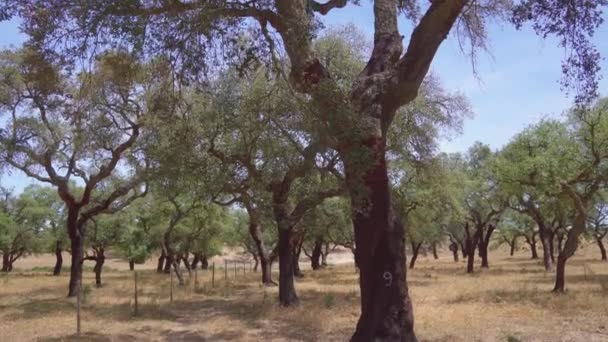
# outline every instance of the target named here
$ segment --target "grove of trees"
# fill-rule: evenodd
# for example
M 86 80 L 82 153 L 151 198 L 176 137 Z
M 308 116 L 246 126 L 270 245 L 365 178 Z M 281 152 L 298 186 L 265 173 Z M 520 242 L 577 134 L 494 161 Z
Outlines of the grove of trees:
M 27 40 L 22 47 L 0 51 L 0 165 L 4 173 L 21 172 L 37 182 L 18 195 L 2 188 L 0 219 L 0 248 L 5 272 L 28 253 L 54 252 L 57 260 L 53 273 L 60 274 L 64 250 L 72 255 L 68 296 L 76 296 L 84 262 L 93 261 L 97 287 L 102 285 L 102 269 L 109 250 L 118 252 L 132 267 L 158 254 L 158 273 L 174 271 L 183 285 L 182 265 L 188 272 L 229 246 L 242 248 L 259 263 L 262 284 L 272 287 L 272 262 L 278 262 L 279 305 L 290 306 L 298 304 L 296 285 L 301 254 L 309 256 L 313 270 L 325 266 L 328 254 L 339 247 L 351 249 L 359 275 L 361 312 L 352 341 L 416 341 L 413 310 L 407 284 L 406 248 L 412 251 L 409 267 L 413 269 L 419 252 L 429 247 L 435 257 L 442 246 L 449 246 L 455 261 L 466 257 L 466 273 L 473 273 L 477 254 L 483 268 L 491 268 L 490 247 L 492 241 L 509 244 L 513 254 L 523 238 L 535 259 L 538 240 L 546 272 L 555 272 L 555 292 L 565 291 L 567 263 L 584 237 L 597 245 L 602 259 L 606 260 L 606 188 L 608 180 L 608 100 L 599 97 L 600 57 L 592 42 L 608 1 L 482 0 L 373 0 L 373 41 L 368 43 L 357 25 L 326 28 L 322 20 L 345 7 L 359 5 L 357 0 L 255 0 L 251 1 L 159 0 L 140 1 L 1 0 L 0 21 L 18 17 Z M 471 108 L 465 95 L 445 90 L 440 76 L 428 71 L 439 47 L 452 32 L 472 59 L 487 46 L 487 22 L 502 19 L 520 28 L 529 24 L 540 37 L 555 37 L 567 53 L 562 66 L 562 88 L 574 95 L 574 102 L 561 119 L 544 119 L 528 126 L 499 151 L 477 142 L 465 153 L 438 153 L 438 141 L 443 136 L 458 133 Z M 407 38 L 399 31 L 399 20 L 406 19 L 412 32 Z

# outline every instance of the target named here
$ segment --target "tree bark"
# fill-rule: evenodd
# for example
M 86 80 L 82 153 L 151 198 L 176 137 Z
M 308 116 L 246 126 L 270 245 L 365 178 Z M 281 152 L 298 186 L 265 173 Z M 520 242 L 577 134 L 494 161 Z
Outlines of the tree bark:
M 54 267 L 53 274 L 55 276 L 59 276 L 61 272 L 63 260 L 62 253 L 62 241 L 58 240 L 59 241 L 56 241 L 55 253 L 56 259 L 56 263 Z
M 435 242 L 432 242 L 432 251 L 434 259 L 436 260 L 440 257 L 438 257 L 437 246 L 437 242 L 433 241 Z
M 601 253 L 601 260 L 603 261 L 607 261 L 608 259 L 607 252 L 602 240 L 602 237 L 596 237 L 596 241 Z
M 71 264 L 70 271 L 69 290 L 68 297 L 73 297 L 77 295 L 78 291 L 78 283 L 81 278 L 82 274 L 82 268 L 84 253 L 84 239 L 81 234 L 77 234 L 73 236 L 70 236 L 71 244 Z
M 539 258 L 537 250 L 537 244 L 535 240 L 531 245 L 531 254 L 532 252 L 531 258 L 533 259 L 537 259 Z M 546 267 L 545 268 L 546 270 Z
M 258 271 L 259 263 L 259 259 L 257 254 L 254 253 L 252 254 L 254 261 L 253 271 L 256 272 Z
M 481 260 L 481 268 L 489 268 L 488 247 L 490 242 L 491 236 L 495 230 L 496 226 L 492 224 L 489 224 L 484 235 L 482 227 L 479 242 L 479 249 Z
M 102 283 L 101 278 L 102 268 L 105 262 L 105 253 L 104 248 L 99 248 L 96 252 L 96 257 L 95 261 L 96 261 L 94 268 L 94 271 L 96 279 L 96 287 L 100 288 L 101 286 L 102 288 Z
M 560 233 L 562 234 L 558 234 L 557 239 L 558 237 L 558 252 L 561 253 L 563 249 L 564 237 L 565 239 L 566 235 L 565 233 Z
M 200 257 L 201 263 L 201 269 L 204 270 L 208 270 L 209 266 L 209 264 L 207 256 L 204 254 L 203 253 Z
M 313 270 L 317 270 L 321 268 L 321 260 L 323 243 L 323 239 L 318 237 L 315 241 L 315 242 L 311 257 L 311 267 Z
M 303 238 L 303 237 L 298 236 L 301 234 L 295 234 L 294 237 L 296 239 L 294 243 L 293 262 L 294 264 L 293 268 L 294 272 L 294 276 L 300 278 L 304 277 L 304 275 L 300 268 L 299 262 L 302 248 Z
M 356 210 L 353 215 L 353 221 L 355 236 L 355 260 L 360 272 L 361 314 L 351 341 L 372 341 L 376 340 L 395 341 L 415 341 L 413 310 L 406 281 L 405 230 L 399 219 L 392 211 L 390 192 L 385 156 L 385 141 L 379 137 L 371 137 L 355 148 L 352 154 L 342 152 L 345 167 L 347 183 L 354 209 L 364 205 L 365 210 Z M 372 159 L 369 168 L 361 178 L 360 164 L 361 151 L 366 152 Z
M 2 265 L 2 272 L 10 272 L 11 269 L 10 264 L 10 255 L 8 252 L 4 252 L 3 254 Z
M 543 248 L 543 263 L 546 271 L 553 271 L 553 263 L 551 257 L 551 238 L 549 233 L 548 233 L 546 228 L 542 227 L 541 229 L 539 225 L 539 234 L 541 239 L 541 243 Z
M 131 260 L 133 259 L 129 260 L 129 267 L 130 271 L 134 271 L 135 267 L 135 264 L 133 260 Z
M 419 254 L 420 249 L 422 245 L 422 242 L 416 244 L 414 241 L 411 241 L 412 253 L 412 257 L 409 264 L 409 268 L 412 269 L 414 268 L 415 264 L 416 261 Z
M 586 230 L 587 216 L 587 203 L 578 195 L 574 191 L 567 187 L 569 196 L 573 199 L 576 213 L 572 222 L 572 228 L 567 233 L 567 238 L 565 243 L 558 256 L 558 261 L 557 265 L 555 286 L 553 290 L 555 292 L 565 292 L 565 268 L 567 260 L 572 256 L 573 256 L 578 247 L 578 237 Z
M 328 265 L 327 260 L 328 256 L 330 252 L 329 242 L 325 242 L 324 246 L 324 250 L 322 254 L 321 255 L 321 265 L 322 267 L 326 267 Z
M 295 260 L 294 253 L 295 249 L 293 245 L 294 241 L 294 233 L 293 229 L 278 228 L 279 238 L 279 301 L 282 306 L 291 306 L 297 304 L 299 300 L 296 293 L 294 281 L 294 267 L 296 262 Z
M 450 243 L 449 248 L 453 255 L 454 262 L 458 262 L 459 260 L 459 247 L 457 243 L 453 242 Z
M 465 243 L 467 258 L 467 273 L 474 273 L 474 266 L 475 250 L 479 243 L 481 231 L 482 228 L 477 227 L 472 235 L 470 231 L 469 223 L 465 223 L 465 231 L 466 235 L 465 239 Z
M 509 244 L 510 248 L 510 256 L 514 256 L 514 255 L 516 244 L 515 237 L 514 240 L 513 238 Z
M 174 262 L 174 257 L 173 253 L 169 252 L 167 254 L 166 252 L 164 268 L 163 272 L 166 274 L 169 274 L 172 266 Z
M 200 253 L 193 253 L 193 259 L 190 267 L 195 270 L 200 260 Z
M 255 222 L 250 222 L 249 227 L 250 236 L 251 236 L 254 242 L 260 263 L 261 268 L 262 272 L 262 284 L 268 286 L 277 284 L 272 281 L 271 270 L 271 265 L 270 254 L 267 249 L 264 243 L 262 233 L 261 226 Z M 254 220 L 251 215 L 257 215 L 256 213 L 250 212 L 254 209 L 248 208 L 248 210 L 250 217 L 250 221 Z
M 551 262 L 554 263 L 556 262 L 555 255 L 555 247 L 554 240 L 555 242 L 556 233 L 555 231 L 551 231 L 548 233 L 549 237 L 549 248 L 550 252 Z
M 161 254 L 158 259 L 157 268 L 157 273 L 162 273 L 165 262 L 166 257 L 164 249 L 161 249 Z
M 178 284 L 181 286 L 185 286 L 185 282 L 184 279 L 183 274 L 180 267 L 178 263 L 179 258 L 171 258 L 173 259 L 172 266 L 174 270 L 174 272 L 178 280 Z

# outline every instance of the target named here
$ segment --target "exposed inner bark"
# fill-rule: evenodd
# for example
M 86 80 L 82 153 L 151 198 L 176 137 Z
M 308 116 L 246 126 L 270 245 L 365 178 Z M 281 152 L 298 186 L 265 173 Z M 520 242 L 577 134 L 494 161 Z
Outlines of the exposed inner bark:
M 417 341 L 413 329 L 414 324 L 412 304 L 409 297 L 406 277 L 405 232 L 400 220 L 392 213 L 390 193 L 385 157 L 385 141 L 379 137 L 372 137 L 356 149 L 359 154 L 361 150 L 370 152 L 372 159 L 371 166 L 363 176 L 362 182 L 367 193 L 365 197 L 367 206 L 355 211 L 353 221 L 355 236 L 355 259 L 360 271 L 361 313 L 352 341 L 394 340 L 405 341 Z M 359 208 L 362 194 L 358 166 L 348 153 L 342 152 L 351 199 L 354 208 Z
M 105 248 L 101 247 L 95 250 L 95 259 L 96 263 L 95 264 L 94 269 L 96 280 L 96 287 L 100 287 L 102 286 L 101 275 L 103 266 L 105 262 Z
M 481 234 L 480 229 L 477 229 L 471 234 L 468 221 L 465 225 L 465 246 L 467 258 L 467 273 L 474 273 L 474 266 L 475 250 L 479 243 L 480 235 Z
M 311 267 L 313 270 L 317 270 L 321 268 L 322 264 L 321 265 L 321 260 L 323 244 L 323 238 L 321 237 L 316 237 L 312 253 L 310 258 L 311 260 Z
M 409 268 L 412 269 L 414 268 L 415 264 L 416 261 L 419 254 L 420 249 L 422 245 L 422 242 L 417 243 L 413 241 L 410 241 L 410 242 L 412 249 L 412 258 L 410 259 Z
M 484 235 L 484 230 L 482 227 L 481 230 L 479 242 L 479 250 L 481 261 L 482 261 L 481 266 L 483 268 L 489 268 L 488 251 L 488 247 L 490 242 L 491 236 L 494 231 L 496 226 L 490 223 L 487 228 Z
M 297 304 L 299 300 L 295 291 L 294 276 L 294 266 L 295 262 L 294 251 L 295 249 L 293 245 L 294 241 L 294 233 L 293 229 L 283 229 L 279 228 L 279 235 L 278 247 L 279 253 L 279 301 L 282 306 L 291 306 Z
M 459 247 L 457 243 L 453 241 L 452 241 L 449 246 L 449 248 L 453 255 L 454 262 L 458 262 L 459 260 Z
M 78 289 L 78 283 L 81 278 L 82 272 L 82 266 L 84 255 L 84 239 L 81 234 L 77 234 L 70 237 L 71 243 L 71 264 L 70 271 L 69 290 L 68 297 L 73 297 L 77 295 Z
M 53 275 L 56 276 L 60 275 L 62 267 L 63 262 L 62 251 L 63 244 L 61 240 L 57 240 L 59 241 L 56 241 L 55 251 L 56 261 L 53 272 Z
M 300 278 L 304 277 L 304 275 L 300 268 L 299 262 L 302 249 L 303 237 L 304 236 L 299 236 L 302 234 L 295 234 L 294 238 L 295 238 L 294 244 L 293 263 L 294 276 Z

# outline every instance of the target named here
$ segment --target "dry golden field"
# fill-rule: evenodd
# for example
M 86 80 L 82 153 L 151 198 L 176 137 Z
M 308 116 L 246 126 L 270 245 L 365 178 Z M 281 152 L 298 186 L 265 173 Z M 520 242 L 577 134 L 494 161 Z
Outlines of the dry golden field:
M 277 304 L 277 288 L 264 288 L 259 285 L 259 273 L 239 273 L 236 278 L 231 268 L 228 283 L 223 280 L 223 271 L 216 270 L 216 287 L 211 289 L 209 272 L 198 271 L 198 287 L 194 287 L 193 278 L 188 286 L 175 288 L 173 303 L 169 303 L 169 276 L 156 274 L 152 269 L 154 259 L 140 267 L 139 316 L 133 316 L 133 276 L 124 261 L 110 260 L 103 275 L 104 288 L 94 288 L 93 272 L 88 267 L 83 281 L 86 293 L 83 308 L 83 341 L 347 341 L 358 318 L 358 299 L 357 276 L 352 265 L 341 265 L 314 272 L 305 267 L 305 278 L 298 279 L 296 287 L 302 303 L 294 308 L 280 308 Z M 545 273 L 538 261 L 530 260 L 527 251 L 519 251 L 513 258 L 500 251 L 491 251 L 490 268 L 471 276 L 464 273 L 464 263 L 453 263 L 450 253 L 444 251 L 438 261 L 428 257 L 420 257 L 415 269 L 408 273 L 411 294 L 415 305 L 416 331 L 421 341 L 608 341 L 608 263 L 598 261 L 598 251 L 591 244 L 569 262 L 567 273 L 568 293 L 560 295 L 550 293 L 554 275 Z M 66 298 L 67 267 L 59 278 L 49 275 L 53 260 L 49 255 L 18 260 L 14 273 L 0 275 L 0 341 L 75 341 L 75 300 Z

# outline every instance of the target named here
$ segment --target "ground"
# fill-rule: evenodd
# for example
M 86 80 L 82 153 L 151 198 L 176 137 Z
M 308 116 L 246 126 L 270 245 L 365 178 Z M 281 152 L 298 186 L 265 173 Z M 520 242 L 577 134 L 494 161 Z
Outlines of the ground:
M 296 308 L 280 308 L 277 303 L 277 288 L 265 288 L 259 285 L 260 274 L 239 265 L 235 276 L 233 266 L 229 266 L 228 281 L 224 280 L 223 261 L 216 258 L 215 287 L 211 287 L 211 271 L 197 271 L 195 287 L 193 274 L 186 287 L 174 286 L 174 301 L 170 304 L 170 277 L 154 273 L 154 260 L 139 266 L 139 315 L 133 315 L 133 273 L 129 271 L 126 262 L 116 259 L 109 261 L 103 275 L 104 287 L 95 289 L 92 269 L 88 267 L 83 281 L 85 297 L 82 322 L 83 340 L 89 341 L 347 341 L 358 318 L 358 276 L 352 264 L 344 263 L 349 254 L 332 258 L 336 264 L 320 271 L 312 271 L 303 263 L 305 277 L 296 284 L 301 303 Z M 467 275 L 462 261 L 454 264 L 450 252 L 442 252 L 439 260 L 422 256 L 408 276 L 416 317 L 415 329 L 421 341 L 467 342 L 472 341 L 608 341 L 608 263 L 599 261 L 597 250 L 590 244 L 567 264 L 567 294 L 552 295 L 553 274 L 544 272 L 539 260 L 530 260 L 527 251 L 520 251 L 512 258 L 500 249 L 490 253 L 490 269 Z M 66 298 L 68 276 L 67 267 L 59 278 L 50 275 L 53 260 L 51 256 L 33 256 L 15 263 L 16 271 L 0 276 L 0 341 L 75 341 L 75 300 Z

